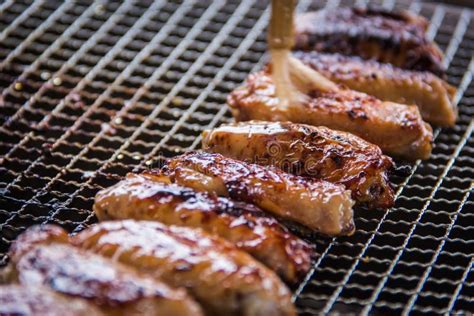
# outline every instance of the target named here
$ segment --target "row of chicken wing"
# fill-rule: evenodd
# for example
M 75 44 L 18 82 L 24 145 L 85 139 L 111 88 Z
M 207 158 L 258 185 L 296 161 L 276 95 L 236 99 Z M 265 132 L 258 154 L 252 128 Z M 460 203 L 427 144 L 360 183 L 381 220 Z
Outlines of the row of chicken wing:
M 340 9 L 306 14 L 296 21 L 296 57 L 333 83 L 330 90 L 309 90 L 307 102 L 281 107 L 276 96 L 271 64 L 264 70 L 251 75 L 243 86 L 230 94 L 228 103 L 237 122 L 204 131 L 202 135 L 203 150 L 188 153 L 169 159 L 162 168 L 129 174 L 121 181 L 97 194 L 93 209 L 100 223 L 71 236 L 58 226 L 33 227 L 21 235 L 10 248 L 10 265 L 1 273 L 4 285 L 0 294 L 0 313 L 42 315 L 295 315 L 295 310 L 287 284 L 295 284 L 310 271 L 314 248 L 287 228 L 287 224 L 329 236 L 350 235 L 354 230 L 353 205 L 361 205 L 374 209 L 392 207 L 395 195 L 387 177 L 394 163 L 388 154 L 411 160 L 428 157 L 431 151 L 432 129 L 424 120 L 446 126 L 454 125 L 456 113 L 453 103 L 454 89 L 442 79 L 444 72 L 440 50 L 424 36 L 427 26 L 425 19 L 406 13 L 390 13 L 369 9 Z
M 0 298 L 12 312 L 19 306 L 35 305 L 31 309 L 40 311 L 51 300 L 51 310 L 61 312 L 68 297 L 73 297 L 78 316 L 86 313 L 116 315 L 150 314 L 169 315 L 229 314 L 234 315 L 293 315 L 294 311 L 289 290 L 280 278 L 290 285 L 308 274 L 314 248 L 287 229 L 281 219 L 293 221 L 311 230 L 330 236 L 349 234 L 354 230 L 352 206 L 356 203 L 387 208 L 394 200 L 386 174 L 392 163 L 391 159 L 383 155 L 379 148 L 353 135 L 324 128 L 288 123 L 255 122 L 224 125 L 204 133 L 203 146 L 206 151 L 192 152 L 170 159 L 163 168 L 130 175 L 116 184 L 99 192 L 94 205 L 95 214 L 101 222 L 73 236 L 56 226 L 34 227 L 20 236 L 10 250 L 11 263 L 2 276 L 9 284 Z M 35 304 L 39 292 L 50 296 L 39 305 Z M 25 291 L 25 286 L 33 290 L 20 299 L 17 294 Z

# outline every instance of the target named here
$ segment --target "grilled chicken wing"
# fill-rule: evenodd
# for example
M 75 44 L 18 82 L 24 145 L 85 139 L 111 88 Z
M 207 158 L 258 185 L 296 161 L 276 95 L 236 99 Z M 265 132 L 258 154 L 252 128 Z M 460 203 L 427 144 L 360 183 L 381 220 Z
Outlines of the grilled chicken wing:
M 225 125 L 203 132 L 203 150 L 220 153 L 231 158 L 264 165 L 274 165 L 288 172 L 298 175 L 313 177 L 335 183 L 342 184 L 352 192 L 352 198 L 360 204 L 366 204 L 370 207 L 379 208 L 384 208 L 392 206 L 394 201 L 394 194 L 389 182 L 387 172 L 393 165 L 392 160 L 383 154 L 379 148 L 349 133 L 331 130 L 325 127 L 317 127 L 301 124 L 278 122 L 251 121 L 247 122 Z
M 97 194 L 94 205 L 94 210 L 99 220 L 122 219 L 155 220 L 165 224 L 201 228 L 210 233 L 215 234 L 229 241 L 242 250 L 247 252 L 276 272 L 287 281 L 295 282 L 307 273 L 310 269 L 312 249 L 307 243 L 295 236 L 282 226 L 274 219 L 255 206 L 241 202 L 237 202 L 205 192 L 198 192 L 192 189 L 168 183 L 162 177 L 158 177 L 152 174 L 129 174 L 126 179 L 109 188 L 102 190 Z
M 275 94 L 275 87 L 267 70 L 250 75 L 245 84 L 231 93 L 228 98 L 228 103 L 236 120 L 241 121 L 255 120 L 274 121 L 288 121 L 318 126 L 326 126 L 333 129 L 350 132 L 380 147 L 384 153 L 411 160 L 428 158 L 431 152 L 432 130 L 430 126 L 423 121 L 417 107 L 389 102 L 383 102 L 366 94 L 342 88 L 336 91 L 324 92 L 316 90 L 308 94 L 309 100 L 302 103 L 293 103 L 285 108 L 280 107 Z
M 26 287 L 18 285 L 5 285 L 0 287 L 0 315 L 42 316 L 46 315 L 51 316 L 94 316 L 105 315 L 91 304 L 77 298 L 67 297 L 53 292 L 45 288 L 30 286 Z
M 215 153 L 195 152 L 186 154 L 170 159 L 164 170 L 174 182 L 203 191 L 214 192 L 219 195 L 246 202 L 253 203 L 265 210 L 304 225 L 314 230 L 327 235 L 339 235 L 350 234 L 354 229 L 352 208 L 353 202 L 350 197 L 350 191 L 346 191 L 342 185 L 337 185 L 321 180 L 310 179 L 288 174 L 275 167 L 265 167 L 238 161 Z
M 152 279 L 141 276 L 130 268 L 95 254 L 79 249 L 67 244 L 53 243 L 48 245 L 38 245 L 20 256 L 14 256 L 16 260 L 12 260 L 12 279 L 26 286 L 46 286 L 57 292 L 68 296 L 81 298 L 89 301 L 100 307 L 106 315 L 202 315 L 200 308 L 183 290 L 172 289 L 162 283 Z
M 314 52 L 296 52 L 294 55 L 315 70 L 336 83 L 343 84 L 351 89 L 372 95 L 381 100 L 409 104 L 416 104 L 419 108 L 423 119 L 431 123 L 443 126 L 454 126 L 457 115 L 456 106 L 453 102 L 456 89 L 443 80 L 428 72 L 404 70 L 389 64 L 366 60 L 353 56 L 346 56 L 338 54 L 325 54 Z
M 166 226 L 158 222 L 126 220 L 99 223 L 72 237 L 73 244 L 116 260 L 141 271 L 142 273 L 163 279 L 167 283 L 177 287 L 185 287 L 201 304 L 207 314 L 218 315 L 295 315 L 289 291 L 276 275 L 251 257 L 220 238 L 210 235 L 201 230 L 174 226 Z
M 382 62 L 386 62 L 405 69 L 428 71 L 440 76 L 444 76 L 445 69 L 442 63 L 443 55 L 437 45 L 427 39 L 425 35 L 428 23 L 423 17 L 414 15 L 406 11 L 396 12 L 388 12 L 380 9 L 341 8 L 333 10 L 324 10 L 302 14 L 297 17 L 295 28 L 296 39 L 295 50 L 314 50 L 322 52 L 340 53 L 348 55 L 358 55 L 365 59 L 374 59 Z

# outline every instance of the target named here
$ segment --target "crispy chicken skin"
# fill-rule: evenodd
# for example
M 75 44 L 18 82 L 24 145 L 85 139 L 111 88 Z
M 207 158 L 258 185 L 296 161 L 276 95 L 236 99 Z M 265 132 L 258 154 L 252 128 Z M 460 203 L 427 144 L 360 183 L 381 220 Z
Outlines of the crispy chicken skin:
M 4 285 L 0 287 L 0 315 L 45 316 L 43 315 L 54 316 L 92 316 L 105 315 L 91 304 L 77 298 L 73 298 L 54 293 L 46 288 L 30 286 L 26 287 L 18 285 Z
M 398 67 L 414 70 L 429 71 L 439 76 L 444 76 L 445 69 L 442 63 L 443 55 L 438 46 L 426 38 L 425 34 L 428 23 L 423 17 L 414 15 L 406 11 L 392 12 L 371 8 L 366 9 L 358 8 L 339 8 L 332 10 L 324 10 L 300 14 L 295 21 L 295 50 L 313 50 L 321 52 L 340 53 L 347 55 L 357 55 L 365 59 L 373 59 L 383 62 L 390 63 Z
M 255 206 L 242 202 L 237 202 L 205 192 L 200 192 L 179 185 L 168 183 L 161 178 L 149 173 L 147 174 L 130 174 L 123 180 L 111 187 L 97 193 L 93 209 L 100 221 L 116 219 L 154 220 L 165 224 L 199 228 L 228 240 L 242 250 L 247 252 L 266 265 L 288 282 L 293 283 L 297 281 L 310 270 L 312 249 L 308 244 L 291 233 L 274 219 Z
M 294 221 L 306 226 L 311 229 L 326 235 L 344 235 L 352 233 L 354 229 L 352 207 L 354 203 L 350 197 L 350 191 L 345 190 L 344 186 L 334 184 L 321 180 L 299 177 L 285 172 L 275 167 L 266 167 L 231 159 L 215 153 L 193 152 L 172 158 L 162 170 L 176 183 L 203 191 L 211 192 L 237 200 L 252 203 L 269 212 Z
M 30 250 L 15 258 L 11 263 L 12 267 L 11 279 L 25 286 L 44 286 L 64 295 L 81 298 L 89 301 L 99 307 L 107 315 L 203 315 L 200 307 L 182 290 L 171 289 L 165 284 L 152 279 L 143 277 L 130 268 L 93 253 L 79 249 L 67 244 L 53 243 L 52 244 L 32 246 Z
M 423 119 L 431 123 L 442 126 L 454 126 L 457 116 L 457 110 L 453 100 L 456 91 L 454 87 L 431 73 L 427 72 L 405 70 L 386 63 L 382 63 L 372 60 L 364 60 L 355 56 L 346 56 L 338 54 L 326 54 L 314 52 L 296 52 L 294 55 L 315 70 L 336 83 L 343 84 L 351 89 L 369 94 L 384 101 L 390 101 L 405 104 L 416 104 L 419 108 Z
M 394 194 L 389 182 L 387 172 L 393 165 L 392 160 L 383 154 L 377 146 L 369 143 L 358 137 L 349 133 L 331 130 L 325 127 L 318 127 L 287 122 L 274 122 L 252 121 L 225 125 L 203 132 L 203 150 L 220 153 L 228 157 L 262 165 L 274 165 L 293 174 L 312 177 L 343 185 L 352 192 L 352 198 L 359 204 L 365 204 L 372 208 L 386 208 L 392 206 L 394 201 Z
M 166 226 L 158 222 L 126 220 L 102 222 L 83 231 L 71 238 L 74 245 L 111 258 L 134 268 L 145 274 L 163 279 L 167 283 L 176 287 L 185 287 L 201 304 L 208 315 L 295 315 L 290 292 L 276 275 L 251 257 L 224 240 L 200 230 L 174 226 Z
M 333 92 L 312 91 L 308 96 L 308 100 L 302 103 L 292 104 L 285 108 L 281 108 L 275 95 L 275 86 L 267 70 L 251 74 L 243 86 L 233 91 L 228 97 L 228 103 L 234 116 L 237 121 L 261 120 L 268 121 L 287 121 L 318 126 L 326 126 L 332 129 L 350 132 L 380 147 L 384 153 L 410 160 L 427 159 L 431 153 L 432 130 L 430 126 L 422 120 L 418 107 L 389 102 L 384 102 L 366 94 L 343 88 Z

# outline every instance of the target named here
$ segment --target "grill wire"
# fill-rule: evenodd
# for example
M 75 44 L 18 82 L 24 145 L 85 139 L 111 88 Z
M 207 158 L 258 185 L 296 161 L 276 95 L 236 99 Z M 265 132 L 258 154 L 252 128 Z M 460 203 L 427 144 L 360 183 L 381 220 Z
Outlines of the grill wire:
M 91 211 L 94 194 L 102 188 L 112 185 L 128 172 L 159 165 L 163 159 L 199 147 L 201 130 L 232 120 L 224 102 L 227 94 L 244 80 L 248 73 L 261 67 L 265 59 L 265 29 L 268 17 L 267 3 L 263 1 L 149 1 L 101 2 L 7 1 L 0 4 L 0 266 L 7 263 L 6 253 L 12 241 L 30 225 L 54 222 L 74 233 L 97 221 Z M 458 87 L 459 119 L 455 128 L 435 129 L 435 146 L 431 159 L 402 167 L 405 173 L 392 176 L 397 194 L 396 206 L 386 211 L 355 210 L 357 231 L 353 236 L 334 239 L 314 238 L 318 253 L 313 270 L 295 291 L 294 297 L 300 314 L 334 313 L 379 314 L 474 313 L 474 258 L 474 201 L 473 196 L 474 160 L 473 116 L 474 108 L 473 60 L 474 36 L 473 12 L 466 9 L 401 0 L 397 1 L 369 1 L 387 8 L 407 8 L 430 19 L 429 37 L 435 40 L 445 53 L 450 83 Z M 354 5 L 353 1 L 299 1 L 299 10 L 317 9 L 325 6 Z

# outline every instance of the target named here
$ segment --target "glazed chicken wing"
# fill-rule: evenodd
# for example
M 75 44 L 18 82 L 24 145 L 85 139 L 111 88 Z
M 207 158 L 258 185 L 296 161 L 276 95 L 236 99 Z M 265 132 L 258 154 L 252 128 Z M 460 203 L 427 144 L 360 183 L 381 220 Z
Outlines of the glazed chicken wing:
M 176 183 L 194 188 L 198 190 L 211 192 L 234 199 L 252 203 L 269 212 L 297 222 L 323 234 L 330 235 L 341 235 L 350 234 L 354 229 L 352 208 L 353 202 L 348 191 L 341 185 L 337 185 L 321 180 L 300 177 L 284 172 L 280 169 L 273 167 L 265 167 L 255 164 L 251 164 L 224 157 L 220 154 L 200 152 L 194 152 L 171 158 L 163 171 Z
M 64 295 L 81 298 L 89 301 L 100 307 L 106 315 L 202 315 L 200 308 L 183 290 L 171 289 L 166 285 L 151 278 L 145 278 L 134 271 L 130 268 L 93 253 L 79 249 L 67 244 L 53 243 L 48 245 L 37 245 L 20 256 L 16 255 L 11 263 L 12 267 L 10 279 L 26 286 L 44 286 Z
M 389 101 L 407 104 L 416 104 L 419 108 L 423 119 L 431 123 L 443 126 L 454 126 L 457 115 L 456 106 L 453 102 L 456 89 L 443 80 L 428 72 L 404 70 L 386 63 L 382 63 L 372 60 L 364 60 L 358 57 L 335 54 L 326 54 L 314 52 L 295 52 L 295 56 L 315 70 L 336 83 L 343 84 L 351 89 L 369 94 L 384 101 Z
M 340 8 L 332 10 L 323 10 L 301 14 L 295 20 L 295 39 L 296 43 L 294 49 L 299 50 L 313 50 L 321 52 L 340 53 L 347 55 L 357 55 L 365 59 L 373 59 L 383 62 L 390 63 L 398 67 L 414 70 L 429 71 L 439 76 L 444 76 L 445 68 L 442 63 L 443 55 L 437 45 L 427 39 L 425 34 L 428 23 L 423 17 L 414 15 L 406 11 L 392 12 L 371 8 L 366 9 L 358 8 Z
M 276 275 L 251 257 L 220 238 L 208 234 L 201 230 L 174 226 L 166 226 L 158 222 L 126 220 L 118 221 L 102 222 L 83 231 L 71 238 L 74 245 L 111 258 L 134 268 L 146 275 L 160 278 L 174 287 L 184 287 L 199 301 L 208 315 L 295 315 L 290 292 Z
M 91 304 L 81 299 L 68 297 L 52 292 L 46 288 L 30 286 L 10 285 L 4 285 L 0 287 L 0 315 L 42 316 L 44 315 L 53 316 L 94 316 L 105 315 Z
M 431 154 L 432 128 L 422 120 L 418 107 L 390 102 L 384 102 L 366 94 L 343 88 L 333 91 L 326 92 L 317 90 L 310 92 L 306 101 L 299 103 L 292 103 L 286 107 L 281 107 L 275 94 L 275 87 L 270 74 L 266 70 L 250 75 L 245 84 L 231 93 L 228 98 L 228 103 L 234 116 L 237 121 L 261 120 L 268 121 L 287 121 L 318 126 L 326 126 L 332 129 L 350 132 L 380 147 L 384 153 L 400 157 L 408 160 L 425 159 Z
M 349 133 L 336 131 L 323 127 L 317 127 L 301 124 L 278 122 L 249 121 L 240 123 L 224 125 L 212 130 L 208 130 L 203 133 L 203 150 L 220 153 L 231 158 L 264 165 L 274 165 L 288 172 L 298 175 L 313 177 L 335 183 L 342 184 L 352 192 L 352 198 L 360 204 L 364 204 L 374 208 L 386 208 L 392 206 L 394 201 L 394 195 L 389 183 L 387 172 L 393 165 L 392 160 L 383 154 L 379 148 Z
M 307 243 L 295 236 L 282 226 L 274 219 L 255 206 L 242 202 L 237 202 L 205 192 L 198 192 L 192 189 L 169 183 L 169 179 L 149 174 L 129 174 L 124 180 L 109 188 L 102 190 L 97 194 L 94 205 L 94 210 L 99 220 L 124 219 L 153 220 L 169 225 L 197 227 L 228 240 L 242 250 L 247 252 L 266 265 L 287 281 L 293 283 L 305 275 L 310 269 L 312 249 Z

